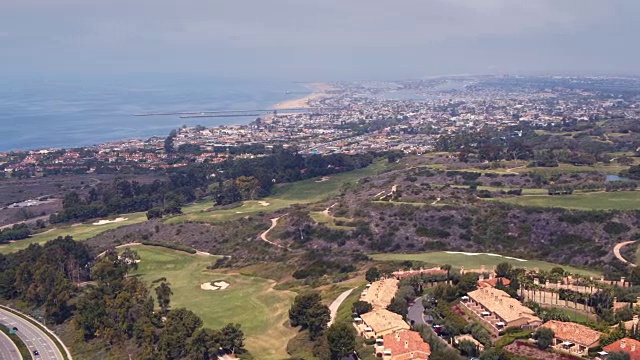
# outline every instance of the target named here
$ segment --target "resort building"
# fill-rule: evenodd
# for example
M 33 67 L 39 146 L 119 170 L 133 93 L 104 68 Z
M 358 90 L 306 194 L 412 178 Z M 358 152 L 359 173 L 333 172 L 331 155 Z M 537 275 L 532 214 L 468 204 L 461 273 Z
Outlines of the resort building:
M 375 347 L 376 356 L 384 360 L 428 360 L 431 353 L 429 344 L 423 340 L 418 332 L 407 330 L 401 330 L 386 335 L 381 339 L 377 340 Z
M 398 280 L 394 278 L 389 278 L 376 281 L 372 283 L 362 292 L 360 300 L 365 301 L 371 304 L 373 308 L 386 308 L 391 302 L 398 288 Z
M 375 338 L 387 335 L 396 331 L 407 330 L 411 327 L 406 323 L 401 315 L 392 312 L 385 309 L 377 308 L 369 312 L 362 315 L 354 320 L 354 324 L 359 334 L 360 335 L 366 338 Z
M 624 338 L 604 347 L 603 350 L 604 350 L 600 355 L 602 359 L 606 359 L 607 354 L 613 352 L 624 352 L 630 355 L 630 360 L 640 360 L 640 341 L 634 339 L 628 338 Z
M 601 337 L 602 333 L 582 325 L 575 323 L 552 320 L 543 324 L 541 327 L 552 329 L 555 335 L 552 345 L 554 349 L 564 351 L 579 356 L 587 356 L 589 348 L 597 346 Z
M 461 304 L 471 311 L 476 317 L 489 326 L 497 332 L 507 327 L 520 327 L 524 329 L 534 329 L 542 324 L 542 320 L 536 316 L 532 310 L 521 304 L 518 300 L 513 298 L 503 291 L 490 287 L 486 287 L 470 292 L 462 298 Z

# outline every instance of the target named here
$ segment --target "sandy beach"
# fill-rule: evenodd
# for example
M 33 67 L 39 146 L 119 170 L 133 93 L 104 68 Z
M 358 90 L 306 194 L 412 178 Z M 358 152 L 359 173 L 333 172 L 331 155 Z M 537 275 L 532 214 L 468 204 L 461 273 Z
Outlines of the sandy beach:
M 305 97 L 297 99 L 289 100 L 283 102 L 278 104 L 273 107 L 274 110 L 296 109 L 303 108 L 310 108 L 309 101 L 329 97 L 331 96 L 330 91 L 335 90 L 335 88 L 328 84 L 324 83 L 310 83 L 305 85 L 313 91 L 313 93 Z

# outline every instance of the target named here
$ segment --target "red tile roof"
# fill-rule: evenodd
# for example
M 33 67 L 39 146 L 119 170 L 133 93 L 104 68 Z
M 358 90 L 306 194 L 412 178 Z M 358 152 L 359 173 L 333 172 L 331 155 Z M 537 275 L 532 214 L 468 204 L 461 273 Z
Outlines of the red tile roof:
M 601 333 L 583 325 L 569 322 L 563 322 L 554 320 L 550 320 L 542 325 L 541 327 L 549 328 L 554 331 L 555 337 L 561 340 L 579 344 L 590 347 L 598 343 L 602 333 Z
M 383 338 L 385 351 L 387 350 L 391 350 L 391 359 L 395 360 L 414 359 L 419 360 L 424 359 L 428 359 L 430 354 L 430 348 L 429 344 L 424 342 L 420 334 L 414 331 L 406 330 L 402 330 L 384 336 Z
M 630 354 L 630 360 L 640 360 L 640 342 L 634 339 L 628 338 L 623 338 L 609 345 L 604 347 L 603 350 L 609 353 L 614 352 L 624 352 Z

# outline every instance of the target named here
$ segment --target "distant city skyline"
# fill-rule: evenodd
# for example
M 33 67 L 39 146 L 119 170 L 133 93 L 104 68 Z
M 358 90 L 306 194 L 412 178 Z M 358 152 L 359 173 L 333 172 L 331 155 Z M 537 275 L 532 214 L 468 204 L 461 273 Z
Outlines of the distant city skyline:
M 220 76 L 274 78 L 309 81 L 322 80 L 399 79 L 451 74 L 515 73 L 528 74 L 556 73 L 640 75 L 640 49 L 634 46 L 635 34 L 640 33 L 640 24 L 635 20 L 640 11 L 640 4 L 631 0 L 596 1 L 592 0 L 541 0 L 531 1 L 509 0 L 436 0 L 432 1 L 412 0 L 397 1 L 383 0 L 265 1 L 249 0 L 217 1 L 118 0 L 90 3 L 79 0 L 5 0 L 0 3 L 0 75 L 100 75 L 143 73 L 197 73 Z

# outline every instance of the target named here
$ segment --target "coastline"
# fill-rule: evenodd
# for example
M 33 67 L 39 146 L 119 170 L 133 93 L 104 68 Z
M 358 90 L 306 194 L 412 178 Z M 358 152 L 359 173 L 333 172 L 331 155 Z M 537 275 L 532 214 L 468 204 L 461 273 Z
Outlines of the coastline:
M 313 100 L 317 100 L 334 96 L 329 92 L 336 89 L 334 87 L 326 83 L 309 83 L 304 85 L 309 88 L 313 92 L 305 97 L 289 100 L 284 101 L 273 106 L 272 109 L 276 110 L 297 109 L 311 108 L 309 102 Z

